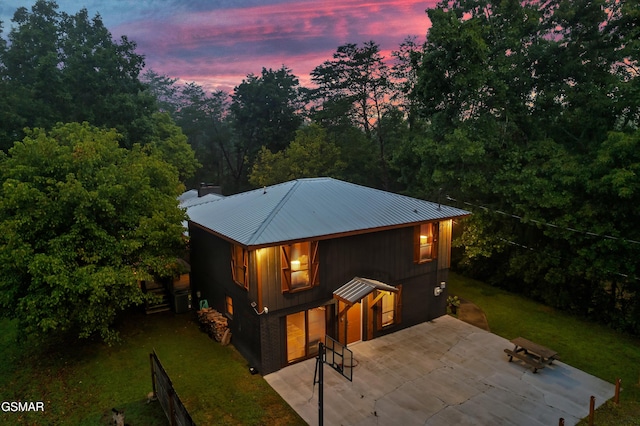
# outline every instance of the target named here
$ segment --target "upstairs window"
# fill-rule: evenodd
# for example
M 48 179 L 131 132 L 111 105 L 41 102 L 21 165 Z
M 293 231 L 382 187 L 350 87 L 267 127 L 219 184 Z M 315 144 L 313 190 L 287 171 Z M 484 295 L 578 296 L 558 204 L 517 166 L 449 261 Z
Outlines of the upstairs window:
M 232 245 L 232 252 L 231 261 L 232 273 L 233 279 L 236 284 L 247 289 L 249 288 L 248 269 L 248 251 L 241 246 L 237 245 Z
M 313 242 L 304 242 L 281 246 L 282 282 L 282 292 L 293 292 L 308 289 L 319 284 L 319 278 L 318 273 L 319 269 L 318 258 L 318 244 L 316 240 Z
M 437 259 L 438 235 L 438 222 L 435 223 L 428 223 L 415 226 L 414 231 L 414 261 L 417 263 L 422 263 Z

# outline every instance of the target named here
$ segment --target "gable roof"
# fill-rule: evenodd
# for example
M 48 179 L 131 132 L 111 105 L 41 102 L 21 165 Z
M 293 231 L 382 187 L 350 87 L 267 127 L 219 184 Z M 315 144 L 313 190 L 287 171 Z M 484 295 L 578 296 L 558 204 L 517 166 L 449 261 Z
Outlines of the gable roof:
M 217 235 L 245 246 L 255 248 L 302 240 L 332 238 L 355 233 L 363 233 L 470 215 L 467 211 L 414 198 L 329 178 L 305 178 L 291 181 L 218 199 L 210 202 L 190 207 L 188 213 L 191 222 L 209 230 Z
M 376 290 L 388 291 L 389 292 L 398 293 L 398 288 L 389 285 L 376 280 L 366 278 L 354 277 L 354 278 L 333 292 L 334 297 L 342 301 L 348 305 L 352 305 L 358 302 L 371 293 Z

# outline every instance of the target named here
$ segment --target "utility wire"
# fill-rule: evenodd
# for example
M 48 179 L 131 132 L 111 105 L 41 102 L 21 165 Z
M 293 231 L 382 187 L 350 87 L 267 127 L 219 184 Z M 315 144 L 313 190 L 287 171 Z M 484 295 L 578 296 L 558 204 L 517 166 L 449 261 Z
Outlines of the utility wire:
M 528 221 L 538 224 L 558 229 L 562 229 L 594 237 L 603 238 L 627 242 L 634 244 L 640 244 L 640 242 L 638 241 L 615 237 L 603 234 L 598 234 L 593 232 L 585 231 L 567 227 L 560 226 L 555 224 L 532 219 Z M 462 203 L 468 206 L 479 208 L 487 212 L 492 212 L 517 219 L 522 222 L 525 220 L 520 216 L 507 213 L 499 210 L 495 210 L 485 206 L 475 204 L 468 202 L 455 199 L 447 195 L 447 200 L 458 203 Z M 537 249 L 532 247 L 526 246 L 522 244 L 502 238 L 497 238 L 500 240 L 508 244 L 532 251 L 537 251 Z M 610 270 L 605 271 L 627 279 L 640 280 L 638 277 Z
M 640 241 L 633 240 L 606 235 L 588 231 L 584 231 L 573 228 L 561 226 L 551 223 L 533 219 L 527 219 L 527 221 L 552 228 L 565 230 L 589 236 L 614 240 L 621 241 L 633 244 L 640 244 Z M 525 220 L 523 217 L 498 210 L 495 210 L 485 206 L 479 205 L 464 201 L 457 200 L 447 195 L 447 200 L 482 209 L 487 212 L 493 212 L 505 216 L 514 218 L 524 222 Z
M 510 245 L 516 246 L 527 250 L 536 252 L 538 250 L 534 248 L 502 238 L 497 238 L 497 239 L 506 243 Z M 608 269 L 602 269 L 611 274 L 619 276 L 628 279 L 632 279 L 640 282 L 640 278 Z M 564 261 L 561 257 L 553 256 L 557 259 Z

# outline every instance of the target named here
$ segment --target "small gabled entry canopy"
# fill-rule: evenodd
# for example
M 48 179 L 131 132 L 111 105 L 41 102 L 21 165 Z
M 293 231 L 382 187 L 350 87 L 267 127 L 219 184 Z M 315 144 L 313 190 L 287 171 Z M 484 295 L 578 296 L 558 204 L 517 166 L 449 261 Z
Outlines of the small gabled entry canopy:
M 333 292 L 333 297 L 341 301 L 350 306 L 358 302 L 371 293 L 376 290 L 398 293 L 398 288 L 388 285 L 376 280 L 358 277 L 354 277 L 353 279 Z

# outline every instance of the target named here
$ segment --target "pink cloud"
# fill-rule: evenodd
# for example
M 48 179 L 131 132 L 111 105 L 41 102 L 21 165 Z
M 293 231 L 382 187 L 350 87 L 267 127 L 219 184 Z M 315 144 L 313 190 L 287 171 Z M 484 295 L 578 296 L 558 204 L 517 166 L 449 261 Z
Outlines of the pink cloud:
M 345 43 L 361 43 L 373 39 L 386 52 L 397 48 L 404 38 L 411 35 L 423 39 L 430 24 L 424 9 L 435 6 L 435 1 L 399 0 L 373 1 L 351 0 L 305 1 L 301 0 L 253 7 L 211 10 L 194 13 L 179 12 L 161 21 L 136 20 L 120 25 L 113 31 L 115 35 L 124 34 L 138 43 L 139 51 L 145 55 L 148 66 L 157 72 L 200 84 L 208 88 L 229 88 L 238 84 L 250 73 L 259 73 L 263 67 L 278 68 L 284 64 L 304 83 L 308 82 L 311 70 L 330 58 L 338 46 Z

